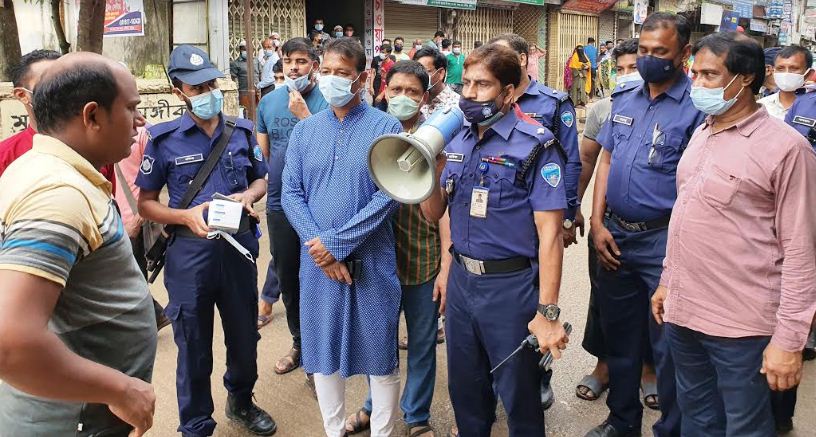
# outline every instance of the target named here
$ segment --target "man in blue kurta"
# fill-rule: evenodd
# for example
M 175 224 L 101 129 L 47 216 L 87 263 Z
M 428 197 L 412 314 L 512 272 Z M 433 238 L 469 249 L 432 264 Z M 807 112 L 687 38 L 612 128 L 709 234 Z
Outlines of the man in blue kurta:
M 389 219 L 399 206 L 376 187 L 369 175 L 366 163 L 371 142 L 382 134 L 399 132 L 403 129 L 397 119 L 362 102 L 359 94 L 366 82 L 365 55 L 357 40 L 349 38 L 332 39 L 324 48 L 324 58 L 320 68 L 320 90 L 331 107 L 298 123 L 291 134 L 282 179 L 282 207 L 304 245 L 301 251 L 301 306 L 302 364 L 306 372 L 315 374 L 315 384 L 327 437 L 339 437 L 345 435 L 345 378 L 356 374 L 370 375 L 372 405 L 371 436 L 388 436 L 392 433 L 399 393 L 397 342 L 400 296 L 400 284 L 396 273 L 395 240 Z

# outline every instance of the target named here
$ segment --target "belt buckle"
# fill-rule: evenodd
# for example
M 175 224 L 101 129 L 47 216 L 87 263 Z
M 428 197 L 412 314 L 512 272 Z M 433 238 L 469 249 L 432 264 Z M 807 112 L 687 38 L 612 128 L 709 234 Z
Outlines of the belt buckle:
M 633 232 L 641 232 L 640 225 L 637 223 L 624 222 L 624 226 L 628 231 Z
M 466 270 L 475 275 L 482 275 L 484 272 L 484 262 L 479 260 L 472 259 L 462 255 L 459 256 Z

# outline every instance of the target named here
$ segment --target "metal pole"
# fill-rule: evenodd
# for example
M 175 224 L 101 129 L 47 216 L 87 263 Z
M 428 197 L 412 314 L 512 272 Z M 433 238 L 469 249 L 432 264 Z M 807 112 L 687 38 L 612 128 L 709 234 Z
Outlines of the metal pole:
M 255 51 L 253 43 L 253 34 L 252 29 L 250 0 L 242 0 L 243 10 L 244 37 L 247 45 L 247 82 L 249 99 L 246 116 L 250 120 L 255 120 L 256 106 L 256 87 L 254 81 L 255 76 L 254 67 L 254 59 Z

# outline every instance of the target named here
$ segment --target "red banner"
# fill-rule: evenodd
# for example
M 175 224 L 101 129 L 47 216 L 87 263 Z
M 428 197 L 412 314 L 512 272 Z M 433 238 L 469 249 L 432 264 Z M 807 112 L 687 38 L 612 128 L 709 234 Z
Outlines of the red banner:
M 617 0 L 566 0 L 562 7 L 562 11 L 572 11 L 588 13 L 599 14 L 604 11 L 613 7 L 617 2 Z

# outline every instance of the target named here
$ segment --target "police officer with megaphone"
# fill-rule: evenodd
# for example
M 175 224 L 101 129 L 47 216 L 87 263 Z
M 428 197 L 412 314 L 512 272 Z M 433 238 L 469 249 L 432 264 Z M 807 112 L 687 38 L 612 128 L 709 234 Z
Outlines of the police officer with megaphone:
M 447 335 L 449 388 L 458 428 L 464 436 L 488 436 L 495 418 L 496 394 L 501 398 L 507 412 L 510 435 L 545 435 L 544 420 L 540 407 L 538 354 L 526 349 L 489 377 L 490 370 L 512 351 L 530 332 L 537 337 L 542 352 L 550 351 L 557 359 L 569 340 L 559 320 L 558 297 L 561 279 L 563 248 L 561 236 L 566 197 L 562 174 L 564 165 L 551 132 L 523 113 L 513 102 L 515 89 L 521 82 L 520 57 L 512 50 L 499 44 L 489 44 L 471 52 L 464 65 L 462 98 L 459 105 L 470 126 L 457 134 L 446 148 L 447 158 L 438 161 L 436 178 L 430 196 L 421 205 L 424 218 L 436 221 L 448 210 L 453 248 L 446 297 L 446 331 Z

